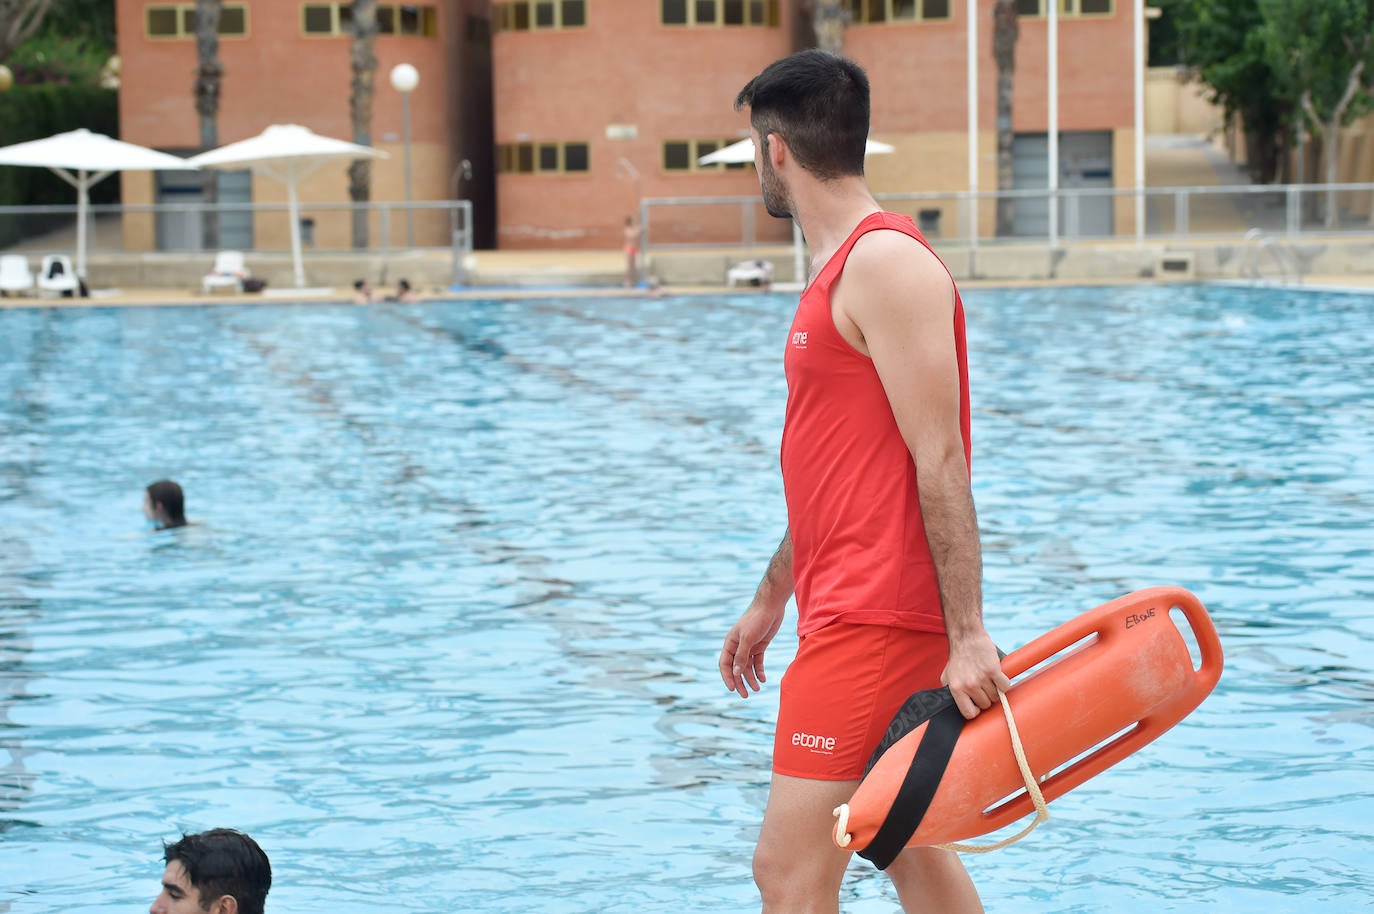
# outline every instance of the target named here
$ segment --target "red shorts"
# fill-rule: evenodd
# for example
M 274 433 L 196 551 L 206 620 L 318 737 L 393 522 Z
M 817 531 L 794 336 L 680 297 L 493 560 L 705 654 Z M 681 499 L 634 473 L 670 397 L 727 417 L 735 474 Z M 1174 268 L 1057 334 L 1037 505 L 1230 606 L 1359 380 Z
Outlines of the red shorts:
M 948 641 L 944 634 L 865 624 L 833 623 L 803 637 L 781 683 L 779 715 L 774 745 L 773 772 L 783 775 L 816 780 L 855 780 L 861 777 L 871 755 L 885 733 L 894 715 L 911 692 L 941 686 L 940 677 L 948 660 Z

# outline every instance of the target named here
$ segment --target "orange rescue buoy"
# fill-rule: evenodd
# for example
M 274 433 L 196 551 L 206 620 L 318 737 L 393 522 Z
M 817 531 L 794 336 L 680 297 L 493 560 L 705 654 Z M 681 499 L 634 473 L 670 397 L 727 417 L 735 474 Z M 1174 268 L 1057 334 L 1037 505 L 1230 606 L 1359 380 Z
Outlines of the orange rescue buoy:
M 1011 710 L 1029 768 L 1046 801 L 1054 799 L 1137 751 L 1183 719 L 1210 693 L 1222 674 L 1222 650 L 1216 629 L 1198 598 L 1181 587 L 1156 587 L 1114 599 L 1041 636 L 1003 658 L 1003 669 L 1014 682 L 1003 698 Z M 835 843 L 885 868 L 906 845 L 939 845 L 960 841 L 1002 828 L 1034 810 L 1014 749 L 1008 719 L 991 709 L 965 722 L 944 688 L 914 694 L 899 713 L 850 802 L 836 809 Z M 1172 611 L 1180 610 L 1195 640 L 1201 661 L 1196 665 Z

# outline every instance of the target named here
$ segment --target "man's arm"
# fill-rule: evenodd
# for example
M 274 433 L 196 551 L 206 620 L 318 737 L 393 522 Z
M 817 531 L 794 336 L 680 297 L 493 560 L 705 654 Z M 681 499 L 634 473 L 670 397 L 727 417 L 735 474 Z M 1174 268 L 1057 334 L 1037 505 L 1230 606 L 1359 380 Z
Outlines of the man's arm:
M 795 587 L 792 569 L 792 544 L 789 530 L 785 534 L 768 565 L 762 580 L 751 603 L 727 635 L 719 660 L 719 670 L 727 688 L 747 699 L 750 688 L 757 693 L 766 679 L 763 660 L 765 650 L 780 628 L 785 614 L 786 604 Z
M 997 690 L 1010 688 L 993 643 L 983 624 L 979 535 L 960 426 L 960 388 L 953 327 L 954 287 L 942 264 L 918 242 L 896 231 L 869 232 L 854 246 L 835 296 L 837 326 L 849 341 L 872 358 L 900 431 L 916 465 L 920 509 L 935 567 L 951 653 L 943 676 L 964 716 L 971 718 L 997 700 Z

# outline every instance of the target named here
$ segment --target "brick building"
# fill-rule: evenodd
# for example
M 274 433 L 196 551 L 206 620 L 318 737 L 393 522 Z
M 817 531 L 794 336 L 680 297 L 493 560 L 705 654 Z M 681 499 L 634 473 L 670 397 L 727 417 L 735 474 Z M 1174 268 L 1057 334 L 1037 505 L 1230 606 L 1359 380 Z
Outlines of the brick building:
M 696 166 L 697 157 L 748 134 L 745 118 L 731 109 L 738 88 L 771 60 L 814 43 L 804 0 L 518 0 L 494 5 L 493 71 L 495 134 L 498 147 L 498 233 L 501 247 L 616 246 L 620 222 L 641 197 L 712 197 L 757 194 L 752 167 Z M 895 154 L 871 157 L 867 166 L 872 187 L 880 192 L 968 190 L 967 4 L 959 0 L 853 0 L 844 52 L 868 70 L 873 86 L 872 137 L 896 146 Z M 1131 186 L 1134 131 L 1131 1 L 1127 0 L 1061 0 L 1059 113 L 1061 187 Z M 1022 0 L 1013 104 L 1018 188 L 1047 186 L 1047 0 Z M 996 189 L 996 73 L 991 36 L 993 0 L 977 0 L 979 188 Z M 654 240 L 669 243 L 738 236 L 740 216 L 717 207 L 674 207 L 671 226 L 655 225 Z M 1128 230 L 1132 212 L 1104 197 L 1086 204 L 1078 225 L 1086 234 Z M 1018 233 L 1043 235 L 1048 217 L 1045 202 L 1018 205 Z M 785 237 L 786 229 L 770 222 L 760 207 L 753 215 L 758 237 Z M 982 234 L 992 234 L 994 209 L 988 203 L 980 215 Z M 930 221 L 949 225 L 955 217 L 951 201 Z
M 726 197 L 758 194 L 752 166 L 697 166 L 699 156 L 748 134 L 745 118 L 731 108 L 737 89 L 769 61 L 814 43 L 808 0 L 434 0 L 429 5 L 381 4 L 394 24 L 379 37 L 374 141 L 392 157 L 374 166 L 374 200 L 401 200 L 400 107 L 385 74 L 402 60 L 419 67 L 422 79 L 412 101 L 416 199 L 473 199 L 481 245 L 508 248 L 618 248 L 624 220 L 648 197 Z M 971 4 L 962 0 L 853 0 L 844 51 L 868 70 L 874 86 L 872 136 L 897 148 L 868 162 L 869 180 L 878 192 L 943 191 L 951 194 L 969 189 L 966 38 Z M 226 79 L 218 132 L 222 143 L 253 135 L 272 122 L 295 122 L 332 136 L 350 137 L 348 3 L 303 3 L 296 0 L 243 0 L 224 4 L 235 29 L 220 41 Z M 1058 0 L 1060 183 L 1066 187 L 1128 187 L 1134 185 L 1133 0 Z M 116 0 L 124 81 L 120 102 L 124 139 L 166 149 L 192 151 L 199 135 L 191 96 L 196 44 L 184 26 L 193 4 Z M 1047 185 L 1047 1 L 1017 0 L 1021 15 L 1014 87 L 1017 187 L 1030 189 Z M 974 0 L 978 18 L 978 186 L 986 192 L 996 187 L 996 69 L 992 54 L 992 0 Z M 656 241 L 716 241 L 738 238 L 739 210 L 705 205 L 679 208 Z M 1130 231 L 1131 200 L 1103 195 L 1080 214 L 1084 235 Z M 175 199 L 174 176 L 124 175 L 127 202 Z M 302 190 L 305 201 L 347 200 L 340 169 L 321 173 Z M 1017 206 L 1018 233 L 1043 234 L 1047 215 L 1044 202 Z M 256 201 L 281 199 L 281 188 L 256 180 L 237 192 Z M 787 230 L 758 208 L 758 238 L 786 237 Z M 934 224 L 954 224 L 953 202 L 938 204 Z M 993 234 L 991 203 L 980 209 L 980 234 Z M 276 231 L 264 217 L 253 230 L 260 242 Z M 317 236 L 347 227 L 314 226 Z M 470 162 L 472 179 L 463 179 L 462 161 Z
M 401 99 L 387 78 L 392 68 L 402 62 L 415 65 L 421 80 L 411 95 L 411 146 L 413 197 L 417 200 L 473 199 L 474 209 L 491 211 L 490 50 L 487 0 L 437 0 L 420 4 L 378 3 L 377 67 L 372 134 L 373 144 L 390 156 L 372 163 L 372 201 L 404 200 L 404 158 Z M 217 136 L 221 145 L 254 136 L 273 123 L 298 123 L 322 135 L 352 140 L 349 3 L 291 0 L 225 0 L 218 47 L 223 72 Z M 116 0 L 118 48 L 122 63 L 120 102 L 121 137 L 128 141 L 179 153 L 198 152 L 200 132 L 193 96 L 197 56 L 194 28 L 195 3 Z M 300 185 L 308 241 L 325 250 L 350 247 L 350 219 L 341 211 L 310 212 L 310 203 L 349 201 L 346 164 L 322 168 Z M 126 204 L 192 202 L 200 199 L 197 173 L 123 173 L 123 199 Z M 125 218 L 125 244 L 132 249 L 196 247 L 197 220 L 166 215 Z M 253 217 L 226 215 L 221 223 L 222 247 L 286 248 L 287 227 L 283 213 L 265 212 Z M 272 179 L 230 174 L 220 179 L 221 202 L 283 202 L 286 190 Z M 420 214 L 415 226 L 417 244 L 446 245 L 449 224 L 447 214 Z M 464 179 L 463 160 L 468 160 L 474 180 Z M 371 237 L 377 240 L 381 227 L 374 216 Z M 393 228 L 391 241 L 404 237 Z

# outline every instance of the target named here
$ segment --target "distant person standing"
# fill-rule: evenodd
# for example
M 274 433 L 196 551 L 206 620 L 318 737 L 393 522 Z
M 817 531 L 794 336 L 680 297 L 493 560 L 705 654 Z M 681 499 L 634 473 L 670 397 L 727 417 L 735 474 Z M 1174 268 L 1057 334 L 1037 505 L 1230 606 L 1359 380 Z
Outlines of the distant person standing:
M 187 526 L 183 491 L 178 483 L 170 480 L 161 480 L 146 486 L 143 508 L 145 516 L 156 525 L 158 530 Z
M 637 264 L 640 236 L 639 228 L 635 221 L 633 216 L 626 216 L 623 237 L 623 248 L 626 260 L 625 267 L 624 288 L 633 288 L 637 284 L 638 278 Z
M 150 907 L 150 914 L 263 914 L 267 895 L 271 885 L 271 867 L 268 857 L 251 837 L 235 830 L 220 828 L 197 834 L 185 835 L 177 842 L 164 846 L 165 867 L 161 891 Z

